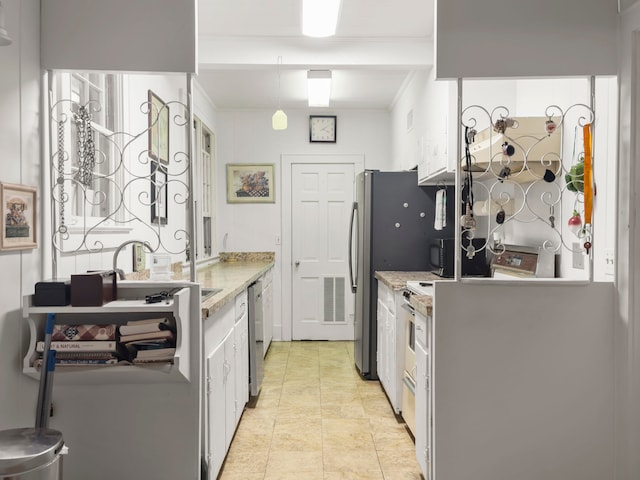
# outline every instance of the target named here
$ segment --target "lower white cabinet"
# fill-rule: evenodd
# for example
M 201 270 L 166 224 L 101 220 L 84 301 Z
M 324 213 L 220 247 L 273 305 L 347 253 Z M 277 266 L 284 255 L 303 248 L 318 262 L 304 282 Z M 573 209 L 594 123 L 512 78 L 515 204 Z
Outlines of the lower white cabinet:
M 248 361 L 248 321 L 246 305 L 247 299 L 246 290 L 238 295 L 235 302 L 230 302 L 205 320 L 205 338 L 204 342 L 205 358 L 205 397 L 204 401 L 205 411 L 206 433 L 204 441 L 209 480 L 215 480 L 219 473 L 248 399 L 248 378 L 249 374 Z
M 268 351 L 273 335 L 273 269 L 269 269 L 262 278 L 263 286 L 262 294 L 263 302 L 263 353 L 265 357 Z
M 402 303 L 402 290 L 394 290 L 385 284 L 378 281 L 377 330 L 378 339 L 377 344 L 377 371 L 378 377 L 396 414 L 400 413 L 402 408 L 402 396 L 404 361 L 404 353 L 405 331 L 401 307 Z
M 416 457 L 423 476 L 426 480 L 432 479 L 431 463 L 433 439 L 432 401 L 432 379 L 431 344 L 433 336 L 431 335 L 432 317 L 426 317 L 416 311 L 415 318 L 415 344 L 416 370 L 415 405 L 415 437 Z

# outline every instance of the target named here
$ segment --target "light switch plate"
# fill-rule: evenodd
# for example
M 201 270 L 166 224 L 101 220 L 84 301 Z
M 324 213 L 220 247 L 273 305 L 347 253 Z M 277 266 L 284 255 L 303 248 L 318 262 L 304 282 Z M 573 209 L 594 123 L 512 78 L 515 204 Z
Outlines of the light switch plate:
M 572 267 L 576 269 L 584 269 L 584 256 L 582 250 L 582 246 L 578 243 L 573 242 L 572 248 L 573 246 Z
M 133 244 L 133 272 L 139 272 L 144 270 L 146 266 L 145 262 L 145 258 L 144 246 L 141 244 Z

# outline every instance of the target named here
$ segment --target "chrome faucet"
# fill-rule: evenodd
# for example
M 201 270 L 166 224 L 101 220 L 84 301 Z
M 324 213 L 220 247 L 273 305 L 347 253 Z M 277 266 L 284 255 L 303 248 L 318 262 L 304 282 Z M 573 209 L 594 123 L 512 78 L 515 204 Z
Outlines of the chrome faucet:
M 125 280 L 125 275 L 123 270 L 117 268 L 117 259 L 120 252 L 126 245 L 131 244 L 141 244 L 146 247 L 148 251 L 153 253 L 153 250 L 149 242 L 145 241 L 133 240 L 127 240 L 118 246 L 115 251 L 113 255 L 113 269 L 118 275 L 121 280 Z

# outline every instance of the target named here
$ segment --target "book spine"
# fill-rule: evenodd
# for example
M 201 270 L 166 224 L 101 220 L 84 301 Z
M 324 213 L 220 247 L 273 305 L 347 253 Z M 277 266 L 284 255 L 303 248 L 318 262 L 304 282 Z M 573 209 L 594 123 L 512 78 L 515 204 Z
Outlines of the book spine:
M 117 341 L 51 341 L 51 349 L 59 351 L 98 351 L 117 352 Z M 38 341 L 36 347 L 36 351 L 40 352 L 44 351 L 44 341 Z

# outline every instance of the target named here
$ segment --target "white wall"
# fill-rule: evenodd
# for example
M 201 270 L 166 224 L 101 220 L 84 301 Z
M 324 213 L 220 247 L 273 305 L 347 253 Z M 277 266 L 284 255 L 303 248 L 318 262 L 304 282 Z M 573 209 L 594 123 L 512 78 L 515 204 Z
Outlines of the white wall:
M 396 100 L 392 113 L 392 143 L 394 166 L 398 168 L 412 168 L 419 160 L 422 144 L 445 143 L 454 164 L 456 155 L 457 87 L 452 81 L 436 80 L 433 71 L 414 73 Z M 572 132 L 565 132 L 563 148 L 565 169 L 572 164 L 573 142 L 574 135 L 573 128 L 577 123 L 579 114 L 585 115 L 585 110 L 573 105 L 590 103 L 588 78 L 583 78 L 463 80 L 462 85 L 462 109 L 476 104 L 490 111 L 499 106 L 506 107 L 512 116 L 545 116 L 545 108 L 554 104 L 566 111 L 566 125 Z M 593 244 L 595 279 L 612 282 L 614 276 L 605 274 L 605 249 L 615 249 L 615 227 L 617 218 L 615 214 L 616 128 L 616 81 L 614 77 L 597 79 L 595 105 L 596 111 L 594 164 L 598 195 L 595 200 L 594 219 L 595 226 Z M 530 245 L 541 244 L 547 239 L 548 232 L 539 223 L 511 222 L 504 226 L 505 243 Z M 573 242 L 583 243 L 565 228 L 573 207 L 574 195 L 567 191 L 563 196 L 563 208 L 553 214 L 563 231 L 563 238 L 570 249 Z M 564 278 L 589 279 L 588 258 L 584 259 L 587 269 L 572 269 L 572 255 L 563 247 L 560 270 Z M 471 115 L 478 121 L 477 130 L 481 130 L 489 126 L 487 115 L 475 108 L 463 113 L 467 123 Z M 485 200 L 488 191 L 477 184 L 476 200 Z M 487 231 L 487 217 L 478 217 L 478 232 Z M 412 114 L 413 128 L 407 129 L 407 112 Z M 530 194 L 527 201 L 535 202 L 535 196 Z M 488 190 L 493 182 L 485 182 Z M 564 184 L 561 177 L 558 182 Z
M 636 254 L 640 232 L 636 213 L 640 208 L 640 199 L 636 194 L 640 179 L 640 170 L 636 166 L 638 155 L 640 128 L 638 84 L 640 77 L 638 69 L 639 59 L 640 4 L 638 2 L 621 17 L 619 41 L 619 89 L 620 93 L 618 194 L 617 263 L 618 315 L 616 319 L 615 343 L 616 361 L 616 426 L 617 480 L 634 480 L 640 477 L 640 404 L 640 317 L 635 299 L 640 298 L 640 284 L 635 280 L 640 274 L 640 257 Z
M 92 70 L 114 70 L 140 72 L 197 72 L 197 52 L 196 0 L 112 0 L 108 1 L 94 0 L 48 0 L 42 3 L 42 66 L 47 69 Z M 91 42 L 91 48 L 87 48 L 87 42 Z
M 38 186 L 40 202 L 43 196 L 40 186 L 40 144 L 39 123 L 41 119 L 40 110 L 39 26 L 40 4 L 39 0 L 4 0 L 5 23 L 13 42 L 10 46 L 0 47 L 0 137 L 1 166 L 0 182 Z M 0 269 L 4 273 L 0 278 L 0 288 L 2 292 L 0 299 L 0 429 L 26 427 L 34 425 L 37 394 L 37 383 L 21 374 L 23 360 L 28 340 L 28 331 L 21 312 L 22 296 L 33 293 L 34 283 L 40 279 L 41 247 L 34 250 L 0 252 Z M 40 219 L 47 216 L 41 209 L 37 215 Z M 38 233 L 38 242 L 41 246 L 44 238 Z
M 172 262 L 186 262 L 185 248 L 186 240 L 176 233 L 186 228 L 185 204 L 174 201 L 175 194 L 179 200 L 184 198 L 186 175 L 180 175 L 186 168 L 186 128 L 180 124 L 185 118 L 187 80 L 185 74 L 165 75 L 132 75 L 124 75 L 123 104 L 125 108 L 123 131 L 133 137 L 126 136 L 128 145 L 123 151 L 126 189 L 123 196 L 126 207 L 137 219 L 119 225 L 126 228 L 120 233 L 98 231 L 87 238 L 86 246 L 92 246 L 96 242 L 101 242 L 105 249 L 92 254 L 82 243 L 82 233 L 73 236 L 73 240 L 62 244 L 66 253 L 59 255 L 57 276 L 62 277 L 92 269 L 111 268 L 115 247 L 128 240 L 148 241 L 154 249 L 161 253 L 172 252 Z M 167 224 L 160 226 L 150 222 L 149 194 L 150 188 L 150 164 L 146 155 L 139 155 L 148 150 L 148 119 L 147 112 L 148 90 L 152 91 L 168 105 L 170 118 L 169 133 L 169 171 Z M 118 267 L 129 273 L 133 270 L 131 248 L 130 244 L 118 255 Z M 134 176 L 147 178 L 132 180 Z M 73 147 L 67 144 L 67 150 Z M 147 258 L 147 269 L 150 264 Z
M 365 169 L 393 170 L 391 159 L 389 113 L 385 111 L 336 111 L 322 112 L 337 115 L 337 142 L 333 144 L 313 144 L 309 142 L 308 120 L 309 114 L 320 114 L 321 111 L 285 110 L 288 117 L 288 129 L 283 131 L 274 131 L 271 127 L 271 117 L 275 111 L 219 111 L 216 115 L 215 125 L 217 166 L 216 177 L 218 216 L 216 228 L 219 251 L 276 251 L 276 262 L 274 273 L 274 292 L 282 292 L 282 298 L 276 293 L 274 301 L 274 339 L 281 339 L 281 325 L 291 320 L 285 316 L 289 310 L 282 306 L 290 303 L 289 292 L 283 292 L 281 280 L 283 249 L 290 248 L 290 242 L 282 237 L 282 245 L 276 245 L 276 236 L 282 236 L 283 226 L 291 219 L 282 217 L 282 191 L 290 187 L 281 183 L 280 157 L 284 154 L 307 154 L 330 155 L 361 154 L 365 156 Z M 227 204 L 226 199 L 226 163 L 275 163 L 275 204 Z
M 615 75 L 617 70 L 616 2 L 612 0 L 538 0 L 534 2 L 515 2 L 508 0 L 436 0 L 436 66 L 438 78 L 452 78 L 596 75 Z

